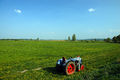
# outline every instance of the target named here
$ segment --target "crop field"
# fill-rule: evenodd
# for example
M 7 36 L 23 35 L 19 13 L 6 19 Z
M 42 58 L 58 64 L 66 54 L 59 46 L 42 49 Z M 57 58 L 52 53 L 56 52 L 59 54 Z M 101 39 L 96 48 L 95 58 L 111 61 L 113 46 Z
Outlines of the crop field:
M 0 80 L 120 80 L 120 44 L 111 43 L 99 42 L 89 42 L 71 41 L 26 41 L 22 40 L 18 41 L 8 40 L 0 40 Z M 75 57 L 79 55 L 83 60 L 83 64 L 85 67 L 85 69 L 83 71 L 77 72 L 75 74 L 67 76 L 62 73 L 56 71 L 55 67 L 56 65 L 56 61 L 62 57 L 64 57 L 63 56 L 67 58 L 71 57 Z

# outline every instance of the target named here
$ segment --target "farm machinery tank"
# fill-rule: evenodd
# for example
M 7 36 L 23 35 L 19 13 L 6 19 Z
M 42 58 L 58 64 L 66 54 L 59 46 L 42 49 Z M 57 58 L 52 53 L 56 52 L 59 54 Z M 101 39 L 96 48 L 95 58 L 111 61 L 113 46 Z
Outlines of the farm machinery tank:
M 82 59 L 78 56 L 74 58 L 72 58 L 72 57 L 68 59 L 65 59 L 65 57 L 60 58 L 62 59 L 57 60 L 56 65 L 57 72 L 58 71 L 63 71 L 65 74 L 70 75 L 76 72 L 77 71 L 83 70 L 84 69 L 84 65 L 82 65 Z

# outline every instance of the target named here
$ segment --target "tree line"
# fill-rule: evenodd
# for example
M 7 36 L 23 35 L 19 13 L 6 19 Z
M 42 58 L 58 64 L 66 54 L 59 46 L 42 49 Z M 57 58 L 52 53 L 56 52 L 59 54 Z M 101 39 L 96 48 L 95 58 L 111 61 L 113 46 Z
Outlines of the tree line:
M 105 42 L 111 42 L 116 43 L 120 43 L 120 33 L 118 36 L 114 36 L 111 40 L 110 38 L 104 39 Z
M 120 43 L 120 34 L 117 36 L 112 37 L 114 38 L 107 38 L 103 40 L 106 42 L 111 42 L 116 43 Z M 68 36 L 68 41 L 76 41 L 76 35 L 74 34 L 73 34 L 71 39 L 70 36 Z M 96 42 L 96 39 L 95 40 Z

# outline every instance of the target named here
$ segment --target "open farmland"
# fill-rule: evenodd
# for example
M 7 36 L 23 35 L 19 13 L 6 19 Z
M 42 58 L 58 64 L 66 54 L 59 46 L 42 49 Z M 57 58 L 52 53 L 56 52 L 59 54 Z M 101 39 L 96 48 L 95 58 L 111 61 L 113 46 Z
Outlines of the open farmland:
M 101 42 L 84 42 L 74 41 L 76 42 L 68 41 L 21 41 L 15 41 L 1 40 L 0 43 L 0 80 L 53 80 L 74 80 L 72 79 L 79 80 L 104 80 L 102 79 L 107 80 L 114 79 L 112 80 L 120 79 L 120 44 L 109 43 Z M 59 59 L 64 56 L 64 57 L 68 58 L 72 56 L 73 57 L 75 57 L 79 55 L 83 59 L 83 63 L 85 67 L 84 71 L 76 72 L 75 74 L 68 76 L 58 72 L 55 69 L 55 67 L 57 59 Z

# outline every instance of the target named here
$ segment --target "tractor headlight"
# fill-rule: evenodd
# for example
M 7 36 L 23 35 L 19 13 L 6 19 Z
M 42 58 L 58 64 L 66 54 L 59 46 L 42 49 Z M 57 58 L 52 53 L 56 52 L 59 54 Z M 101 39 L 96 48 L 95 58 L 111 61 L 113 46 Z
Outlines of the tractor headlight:
M 61 64 L 61 60 L 59 60 L 58 59 L 57 64 Z
M 60 64 L 60 61 L 58 61 L 57 64 Z

